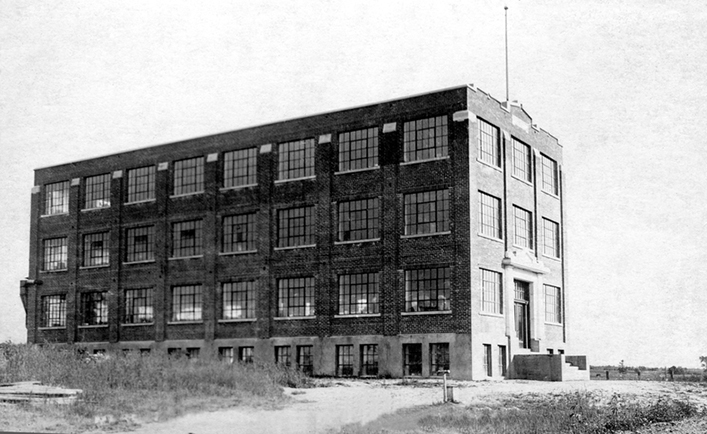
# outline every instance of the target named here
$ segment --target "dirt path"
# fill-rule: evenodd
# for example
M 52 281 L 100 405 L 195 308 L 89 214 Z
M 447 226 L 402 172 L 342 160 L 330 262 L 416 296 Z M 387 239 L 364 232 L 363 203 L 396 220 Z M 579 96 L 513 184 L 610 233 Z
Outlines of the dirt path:
M 292 404 L 278 410 L 259 410 L 240 408 L 188 415 L 167 422 L 146 424 L 134 433 L 177 434 L 223 434 L 236 432 L 240 434 L 261 433 L 320 433 L 352 423 L 365 423 L 402 408 L 431 404 L 442 401 L 442 390 L 436 383 L 419 383 L 415 386 L 401 385 L 399 381 L 340 381 L 330 382 L 330 387 L 320 387 L 309 389 L 286 389 L 286 393 L 292 397 Z M 695 400 L 707 405 L 707 390 L 703 387 L 697 387 L 676 383 L 617 381 L 599 381 L 558 383 L 511 380 L 500 382 L 454 382 L 454 399 L 466 405 L 489 403 L 511 395 L 551 394 L 575 391 L 590 391 L 610 398 L 612 394 L 635 395 L 651 399 L 659 396 L 688 394 Z

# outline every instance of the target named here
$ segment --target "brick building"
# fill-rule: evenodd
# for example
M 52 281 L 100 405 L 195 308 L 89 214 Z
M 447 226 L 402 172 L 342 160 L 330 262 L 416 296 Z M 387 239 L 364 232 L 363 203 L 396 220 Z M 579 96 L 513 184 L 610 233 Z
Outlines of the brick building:
M 275 123 L 36 170 L 32 198 L 29 278 L 20 284 L 29 341 L 33 343 L 76 343 L 94 350 L 182 351 L 192 356 L 286 362 L 318 375 L 431 375 L 448 368 L 454 378 L 521 377 L 520 355 L 565 354 L 567 339 L 562 150 L 556 138 L 536 126 L 521 105 L 500 102 L 470 85 L 402 99 Z

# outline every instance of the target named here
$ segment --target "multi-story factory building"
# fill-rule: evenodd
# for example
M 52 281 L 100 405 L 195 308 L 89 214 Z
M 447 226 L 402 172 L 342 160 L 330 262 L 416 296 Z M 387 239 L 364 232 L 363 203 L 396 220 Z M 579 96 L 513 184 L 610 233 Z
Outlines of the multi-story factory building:
M 317 375 L 429 376 L 448 369 L 454 378 L 523 377 L 522 355 L 565 354 L 567 335 L 562 149 L 556 138 L 538 128 L 520 105 L 499 102 L 471 85 L 397 100 L 286 121 L 36 170 L 32 194 L 30 265 L 29 278 L 21 283 L 29 343 L 76 343 L 96 351 L 127 350 L 181 352 L 194 356 L 287 363 Z

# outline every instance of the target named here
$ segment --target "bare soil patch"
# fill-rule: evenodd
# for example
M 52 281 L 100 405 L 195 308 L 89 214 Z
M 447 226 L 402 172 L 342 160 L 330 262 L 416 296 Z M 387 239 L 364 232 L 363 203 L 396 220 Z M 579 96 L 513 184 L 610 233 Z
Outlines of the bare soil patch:
M 279 409 L 264 409 L 238 408 L 186 415 L 167 422 L 145 424 L 133 432 L 140 433 L 246 433 L 317 433 L 337 431 L 343 426 L 353 424 L 365 425 L 388 413 L 398 412 L 394 417 L 397 432 L 414 429 L 410 421 L 414 420 L 415 408 L 442 402 L 442 391 L 440 382 L 433 380 L 404 384 L 399 380 L 316 380 L 318 387 L 307 389 L 286 389 L 286 393 L 290 398 L 290 403 Z M 707 405 L 707 387 L 703 385 L 678 383 L 643 381 L 597 381 L 559 383 L 509 380 L 496 382 L 450 382 L 454 387 L 454 399 L 464 405 L 494 405 L 511 396 L 542 399 L 551 396 L 577 391 L 587 391 L 609 400 L 614 394 L 649 401 L 664 397 L 688 399 L 700 405 Z M 682 424 L 698 424 L 702 421 L 687 421 Z M 410 418 L 406 414 L 402 409 L 410 409 Z M 650 433 L 683 431 L 645 431 Z M 678 423 L 668 426 L 673 429 Z

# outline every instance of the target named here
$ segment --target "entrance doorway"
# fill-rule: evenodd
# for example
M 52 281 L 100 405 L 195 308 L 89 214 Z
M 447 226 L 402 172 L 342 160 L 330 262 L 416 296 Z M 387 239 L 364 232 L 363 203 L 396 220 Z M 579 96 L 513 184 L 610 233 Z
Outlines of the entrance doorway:
M 515 291 L 514 309 L 516 334 L 520 348 L 530 348 L 530 333 L 529 284 L 528 282 L 514 280 Z

